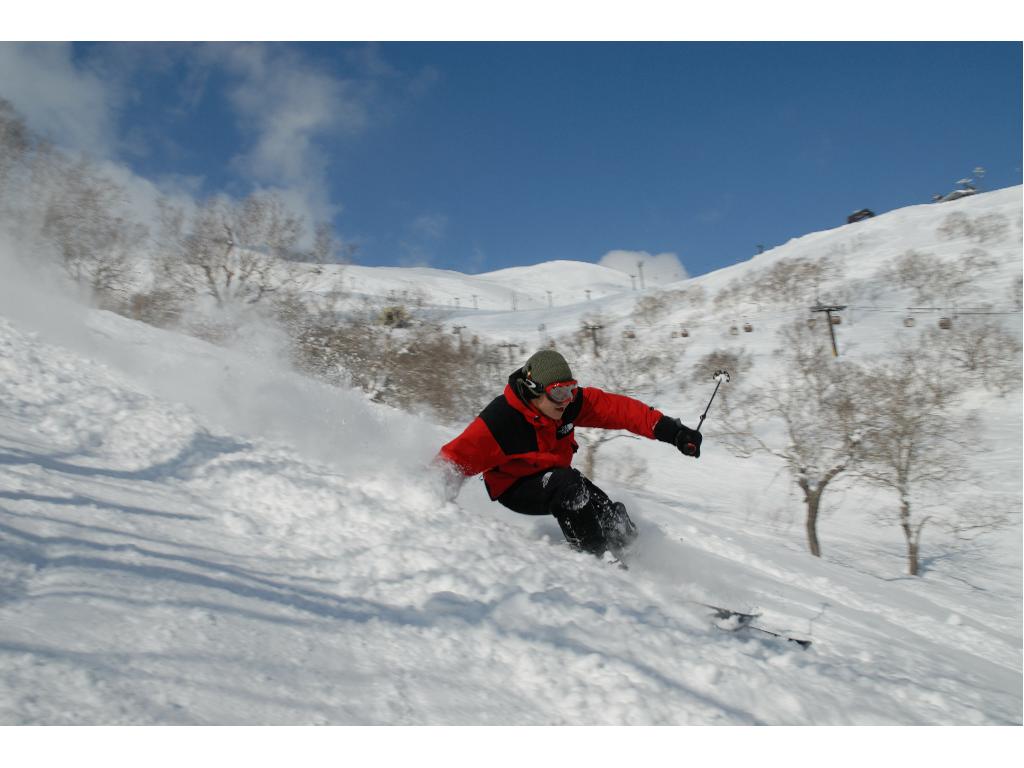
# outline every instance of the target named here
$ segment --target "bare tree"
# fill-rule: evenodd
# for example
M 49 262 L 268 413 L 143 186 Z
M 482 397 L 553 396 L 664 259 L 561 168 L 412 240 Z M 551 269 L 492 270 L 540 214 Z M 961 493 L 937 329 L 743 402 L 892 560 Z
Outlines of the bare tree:
M 144 225 L 129 220 L 118 213 L 127 207 L 126 193 L 120 186 L 99 173 L 84 159 L 72 165 L 56 169 L 60 181 L 51 186 L 45 206 L 42 232 L 55 246 L 61 258 L 62 265 L 71 278 L 101 297 L 122 292 L 130 284 L 133 265 L 139 249 L 148 237 L 148 230 Z
M 941 259 L 932 254 L 913 250 L 907 251 L 879 270 L 878 277 L 891 285 L 914 290 L 914 302 L 927 303 L 938 299 L 955 302 L 976 282 L 978 275 L 993 268 L 997 263 L 981 248 L 971 248 L 954 261 Z
M 931 329 L 924 337 L 924 343 L 930 347 L 944 350 L 944 357 L 971 380 L 1004 396 L 1010 392 L 1019 389 L 1022 380 L 1021 369 L 1022 346 L 1017 336 L 992 320 L 976 316 L 958 317 L 950 330 Z
M 184 213 L 171 209 L 164 212 L 164 228 L 167 245 L 163 262 L 163 276 L 185 296 L 208 295 L 219 307 L 255 304 L 274 292 L 286 287 L 294 287 L 301 275 L 309 274 L 309 269 L 293 262 L 314 260 L 329 254 L 332 247 L 328 232 L 319 229 L 314 251 L 303 251 L 299 246 L 303 233 L 303 219 L 290 211 L 279 196 L 270 192 L 256 192 L 239 202 L 222 195 L 209 199 L 186 228 Z
M 0 193 L 4 192 L 5 185 L 15 168 L 23 163 L 32 145 L 31 136 L 22 117 L 18 114 L 11 103 L 5 99 L 0 98 Z
M 715 309 L 721 310 L 733 307 L 745 300 L 751 294 L 751 288 L 747 280 L 742 280 L 738 278 L 734 278 L 724 287 L 717 292 L 714 297 L 713 302 Z
M 932 300 L 935 294 L 935 283 L 934 272 L 938 269 L 940 262 L 934 255 L 910 249 L 894 259 L 881 268 L 878 274 L 883 282 L 903 288 L 910 288 L 914 290 L 914 300 L 918 302 L 927 302 Z
M 388 333 L 387 386 L 384 396 L 386 402 L 407 410 L 426 407 L 445 420 L 458 422 L 478 413 L 494 395 L 495 383 L 490 373 L 488 349 L 459 343 L 455 335 L 432 323 L 418 323 L 405 330 L 392 330 Z
M 350 264 L 359 246 L 353 243 L 341 243 L 338 239 L 330 225 L 325 222 L 321 222 L 315 226 L 313 247 L 311 251 L 303 255 L 303 260 L 319 265 L 328 264 Z
M 674 292 L 657 291 L 644 294 L 637 299 L 632 314 L 643 325 L 652 326 L 669 312 L 676 308 L 674 299 L 678 294 Z
M 735 278 L 715 295 L 714 304 L 717 309 L 728 309 L 744 302 L 771 302 L 789 305 L 809 302 L 820 293 L 821 286 L 828 280 L 839 281 L 843 275 L 842 262 L 829 256 L 818 258 L 792 258 L 781 260 L 768 267 L 750 272 L 741 279 Z
M 945 239 L 950 240 L 961 238 L 965 238 L 981 243 L 989 241 L 1000 241 L 1005 237 L 1011 226 L 1004 215 L 997 213 L 990 213 L 973 218 L 962 212 L 958 211 L 949 214 L 938 229 L 938 233 Z
M 339 293 L 323 299 L 319 306 L 305 298 L 289 295 L 275 301 L 276 315 L 293 340 L 293 361 L 298 369 L 332 384 L 361 388 L 375 401 L 407 410 L 429 410 L 442 419 L 458 422 L 479 411 L 493 395 L 498 373 L 507 373 L 503 356 L 496 347 L 483 344 L 476 339 L 466 341 L 436 323 L 425 321 L 405 305 L 391 304 L 381 307 L 370 301 L 341 313 L 337 306 L 343 295 Z
M 182 309 L 180 298 L 177 294 L 158 286 L 146 291 L 137 292 L 131 295 L 125 306 L 117 309 L 127 316 L 150 325 L 167 328 L 175 327 L 181 319 Z
M 107 308 L 123 311 L 127 303 L 127 293 L 134 281 L 135 264 L 148 237 L 148 228 L 132 218 L 130 201 L 124 188 L 84 158 L 72 159 L 35 135 L 8 101 L 0 99 L 0 219 L 5 230 L 35 252 L 36 248 L 51 253 L 70 278 Z
M 773 301 L 785 304 L 805 304 L 819 295 L 822 284 L 827 280 L 839 280 L 842 276 L 842 262 L 828 256 L 818 258 L 791 258 L 780 261 L 758 274 L 755 280 L 753 295 L 763 301 Z
M 957 403 L 958 389 L 955 374 L 944 364 L 945 356 L 920 350 L 903 350 L 891 362 L 875 367 L 861 378 L 861 387 L 866 399 L 863 406 L 867 417 L 863 437 L 859 444 L 857 474 L 876 486 L 892 491 L 898 499 L 897 519 L 906 543 L 909 575 L 919 575 L 921 535 L 926 524 L 932 519 L 930 515 L 916 515 L 912 504 L 914 492 L 926 488 L 941 489 L 964 479 L 963 457 L 970 434 L 967 422 L 950 407 Z
M 774 380 L 759 381 L 756 387 L 745 387 L 742 396 L 735 396 L 723 417 L 724 430 L 718 435 L 722 442 L 738 455 L 745 457 L 760 453 L 780 459 L 803 494 L 806 510 L 805 527 L 809 549 L 813 556 L 822 555 L 817 529 L 823 495 L 828 487 L 852 465 L 858 436 L 855 381 L 860 374 L 853 364 L 833 358 L 825 338 L 811 332 L 805 321 L 799 321 L 779 331 L 783 346 L 777 353 L 786 373 Z
M 637 299 L 632 314 L 638 323 L 649 326 L 653 326 L 666 315 L 672 312 L 685 309 L 693 309 L 704 305 L 707 300 L 706 290 L 700 286 L 692 286 L 685 289 L 681 289 L 665 291 L 657 291 L 643 295 Z

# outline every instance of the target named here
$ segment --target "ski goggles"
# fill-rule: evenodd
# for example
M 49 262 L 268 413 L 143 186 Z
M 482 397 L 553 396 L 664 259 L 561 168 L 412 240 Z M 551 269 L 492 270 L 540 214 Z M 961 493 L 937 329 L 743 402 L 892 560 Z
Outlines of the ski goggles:
M 574 380 L 553 383 L 545 386 L 544 391 L 553 402 L 560 404 L 571 400 L 574 396 L 578 388 L 578 383 Z

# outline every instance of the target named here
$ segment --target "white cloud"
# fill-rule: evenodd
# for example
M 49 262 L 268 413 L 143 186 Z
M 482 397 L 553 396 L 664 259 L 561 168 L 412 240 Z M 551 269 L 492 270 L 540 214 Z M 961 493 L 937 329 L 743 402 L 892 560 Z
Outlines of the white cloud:
M 337 212 L 329 200 L 326 157 L 321 141 L 340 135 L 353 135 L 365 129 L 369 121 L 369 109 L 365 83 L 340 77 L 315 67 L 300 55 L 281 47 L 263 44 L 239 45 L 212 45 L 206 51 L 212 60 L 225 66 L 235 79 L 226 92 L 243 132 L 252 138 L 251 146 L 233 159 L 233 165 L 240 174 L 256 182 L 298 188 L 318 218 L 328 218 Z
M 72 150 L 78 150 L 100 157 L 110 157 L 117 142 L 117 126 L 115 116 L 116 90 L 94 73 L 76 67 L 71 55 L 71 45 L 67 43 L 0 43 L 0 96 L 8 99 L 25 118 L 30 127 L 56 144 Z
M 599 260 L 598 264 L 636 277 L 639 288 L 641 272 L 644 286 L 648 288 L 686 279 L 690 276 L 675 253 L 668 252 L 652 255 L 645 251 L 612 250 L 608 252 Z M 642 269 L 637 266 L 642 263 Z
M 342 210 L 331 198 L 330 183 L 332 143 L 362 134 L 402 89 L 407 77 L 383 60 L 376 46 L 353 48 L 344 77 L 295 48 L 274 44 L 120 45 L 94 52 L 88 61 L 75 61 L 70 44 L 0 43 L 0 97 L 10 100 L 32 129 L 66 150 L 83 151 L 104 164 L 107 172 L 137 193 L 147 209 L 157 188 L 178 199 L 203 194 L 205 178 L 179 176 L 172 171 L 151 179 L 136 178 L 118 158 L 121 153 L 142 157 L 152 146 L 178 151 L 170 135 L 149 135 L 129 125 L 118 125 L 118 106 L 136 89 L 145 87 L 143 76 L 184 62 L 186 75 L 172 104 L 185 120 L 201 98 L 221 98 L 230 108 L 242 138 L 237 155 L 229 160 L 236 174 L 254 188 L 279 191 L 294 211 L 304 216 L 311 232 L 313 222 L 330 221 Z M 426 239 L 442 237 L 445 225 L 443 217 L 425 217 L 413 226 L 416 235 Z M 227 188 L 236 196 L 244 188 L 230 183 Z
M 299 248 L 311 248 L 314 241 L 315 225 L 325 220 L 325 216 L 323 212 L 323 200 L 314 200 L 306 189 L 295 186 L 275 187 L 258 188 L 262 191 L 272 192 L 278 196 L 289 211 L 303 220 L 304 229 L 299 241 Z
M 420 237 L 432 240 L 436 240 L 443 237 L 447 228 L 448 222 L 447 216 L 440 214 L 422 214 L 414 219 L 411 226 L 412 231 Z
M 162 201 L 190 211 L 193 206 L 193 196 L 187 189 L 183 189 L 176 179 L 156 183 L 136 174 L 126 166 L 114 161 L 97 160 L 94 165 L 100 172 L 124 190 L 125 209 L 121 213 L 125 216 L 143 222 L 154 231 L 160 219 L 158 204 Z

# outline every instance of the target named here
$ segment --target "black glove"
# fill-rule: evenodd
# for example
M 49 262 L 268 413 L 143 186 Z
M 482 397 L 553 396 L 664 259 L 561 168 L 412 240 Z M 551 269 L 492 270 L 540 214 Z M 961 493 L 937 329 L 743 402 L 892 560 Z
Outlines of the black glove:
M 685 455 L 699 458 L 702 439 L 701 433 L 691 429 L 682 424 L 679 419 L 663 416 L 656 425 L 654 431 L 654 437 L 660 441 L 673 444 Z

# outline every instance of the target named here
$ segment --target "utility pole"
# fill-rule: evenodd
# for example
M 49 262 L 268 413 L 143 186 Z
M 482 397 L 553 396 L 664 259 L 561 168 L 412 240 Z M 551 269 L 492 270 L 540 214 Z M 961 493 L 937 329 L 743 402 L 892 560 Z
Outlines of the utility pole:
M 474 309 L 479 309 L 478 304 L 478 298 L 476 294 L 472 294 L 473 303 Z
M 461 332 L 467 326 L 461 325 L 454 325 L 452 328 L 452 332 L 458 337 L 459 343 L 459 349 L 461 350 L 463 346 L 463 340 Z
M 636 275 L 631 274 L 629 276 L 631 280 L 632 284 L 632 290 L 636 292 Z
M 587 301 L 591 301 L 591 290 L 585 288 L 585 292 Z
M 821 312 L 825 313 L 830 333 L 833 355 L 838 358 L 838 352 L 832 319 L 832 312 L 838 312 L 847 308 L 846 305 L 823 305 L 819 303 L 810 309 L 813 312 Z
M 548 303 L 549 308 L 553 308 L 553 304 L 552 291 L 548 290 L 545 292 L 547 293 Z
M 604 326 L 597 324 L 584 324 L 584 329 L 590 332 L 592 340 L 595 358 L 596 357 L 600 358 L 598 342 L 597 331 L 602 330 Z
M 645 283 L 643 273 L 643 265 L 642 261 L 637 263 L 638 274 L 639 274 L 641 290 L 645 290 Z

